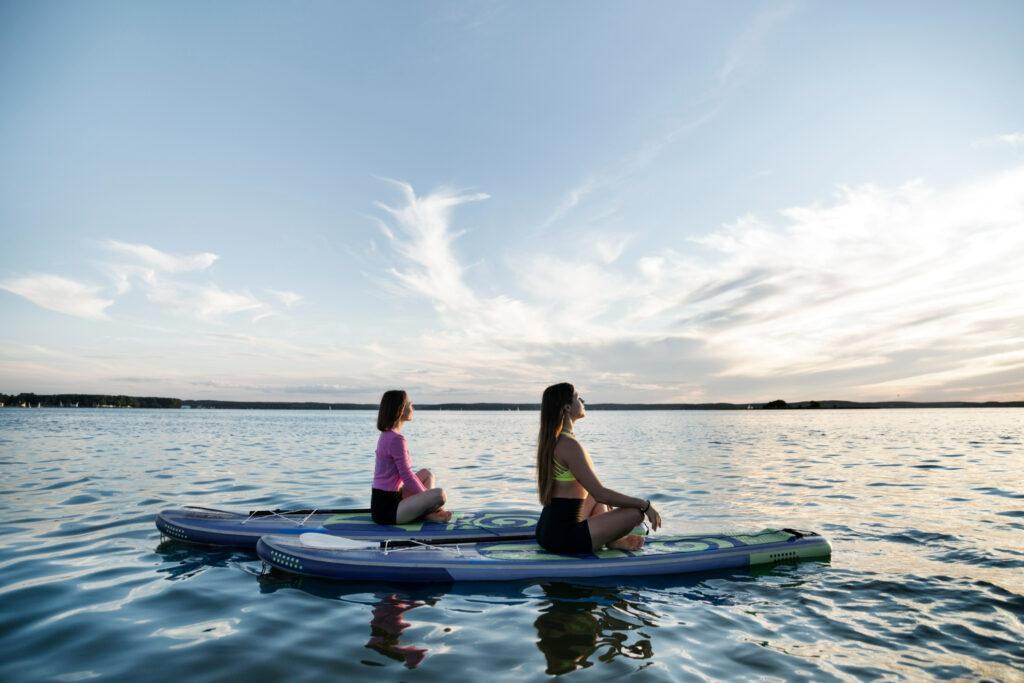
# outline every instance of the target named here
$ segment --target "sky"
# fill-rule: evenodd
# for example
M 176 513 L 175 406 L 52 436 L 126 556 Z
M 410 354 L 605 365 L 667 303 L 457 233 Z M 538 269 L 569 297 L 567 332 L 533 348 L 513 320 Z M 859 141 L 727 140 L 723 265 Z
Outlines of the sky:
M 571 380 L 589 402 L 749 402 L 773 400 L 1023 400 L 1024 382 L 1024 3 L 738 2 L 725 3 L 457 2 L 60 2 L 0 2 L 0 393 L 95 393 L 237 400 L 376 402 L 384 389 L 405 388 L 420 402 L 537 401 L 546 385 Z

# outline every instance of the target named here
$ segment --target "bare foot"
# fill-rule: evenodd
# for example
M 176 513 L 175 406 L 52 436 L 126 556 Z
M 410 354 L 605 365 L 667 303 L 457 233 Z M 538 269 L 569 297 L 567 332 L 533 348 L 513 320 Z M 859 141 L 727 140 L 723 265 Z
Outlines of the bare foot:
M 428 521 L 444 523 L 450 521 L 452 515 L 452 511 L 438 510 L 424 515 L 424 519 L 428 520 Z
M 611 549 L 630 550 L 638 550 L 644 545 L 645 537 L 637 535 L 628 535 L 608 543 L 607 547 Z

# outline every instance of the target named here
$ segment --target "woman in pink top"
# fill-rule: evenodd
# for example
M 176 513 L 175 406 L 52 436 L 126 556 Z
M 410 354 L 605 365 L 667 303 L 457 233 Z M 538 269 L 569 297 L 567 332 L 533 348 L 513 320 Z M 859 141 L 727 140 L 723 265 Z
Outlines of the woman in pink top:
M 428 469 L 413 471 L 405 437 L 401 432 L 404 423 L 412 420 L 414 412 L 413 406 L 405 390 L 390 390 L 385 392 L 381 400 L 377 420 L 377 428 L 381 432 L 376 449 L 376 459 L 371 498 L 371 513 L 374 523 L 386 525 L 404 524 L 425 516 L 432 521 L 449 521 L 452 513 L 441 509 L 447 500 L 443 489 L 434 487 L 434 477 Z

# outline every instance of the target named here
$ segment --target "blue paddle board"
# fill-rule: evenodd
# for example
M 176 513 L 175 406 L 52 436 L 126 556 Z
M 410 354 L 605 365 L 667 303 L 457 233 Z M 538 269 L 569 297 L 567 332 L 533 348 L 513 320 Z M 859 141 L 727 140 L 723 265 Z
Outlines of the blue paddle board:
M 368 541 L 403 541 L 413 539 L 436 542 L 495 540 L 514 538 L 533 538 L 538 514 L 532 511 L 503 511 L 453 512 L 452 519 L 446 523 L 423 521 L 391 526 L 379 525 L 372 521 L 369 510 L 277 511 L 262 511 L 243 513 L 196 507 L 162 510 L 156 517 L 156 526 L 164 536 L 181 541 L 207 545 L 255 548 L 260 537 L 269 534 L 289 536 L 315 532 Z
M 602 549 L 593 553 L 574 555 L 548 553 L 533 541 L 506 541 L 430 546 L 383 547 L 350 539 L 326 536 L 317 533 L 263 536 L 257 546 L 257 554 L 269 566 L 297 574 L 328 579 L 411 582 L 496 581 L 548 578 L 571 578 L 680 574 L 829 557 L 832 549 L 826 539 L 814 532 L 788 529 L 768 529 L 750 534 L 719 534 L 648 538 L 644 546 L 636 551 Z

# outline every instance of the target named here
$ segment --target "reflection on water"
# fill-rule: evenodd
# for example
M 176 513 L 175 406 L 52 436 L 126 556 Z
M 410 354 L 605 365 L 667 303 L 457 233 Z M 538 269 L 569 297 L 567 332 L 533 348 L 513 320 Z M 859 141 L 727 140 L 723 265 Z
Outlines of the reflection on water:
M 294 575 L 274 569 L 261 574 L 258 579 L 263 593 L 283 589 L 298 590 L 321 599 L 343 601 L 373 595 L 369 624 L 371 635 L 366 647 L 411 669 L 420 665 L 430 652 L 426 643 L 413 642 L 402 634 L 411 626 L 406 616 L 417 608 L 442 606 L 450 596 L 471 598 L 476 604 L 499 604 L 508 600 L 529 602 L 540 613 L 534 622 L 537 647 L 545 656 L 547 674 L 560 674 L 622 657 L 638 660 L 650 659 L 654 654 L 650 638 L 643 630 L 657 628 L 656 615 L 644 605 L 636 589 L 558 582 L 535 584 L 519 582 L 507 585 L 496 583 L 456 585 L 394 587 L 391 591 L 376 590 L 380 584 L 353 584 L 327 581 Z M 678 576 L 675 581 L 662 579 L 656 585 L 683 585 Z M 449 631 L 458 625 L 454 617 L 451 624 L 440 624 L 442 630 Z M 370 667 L 378 662 L 362 660 Z
M 651 641 L 639 629 L 645 626 L 653 629 L 655 623 L 613 590 L 563 583 L 543 584 L 544 595 L 548 598 L 534 624 L 538 634 L 537 646 L 544 655 L 547 664 L 546 673 L 561 674 L 594 665 L 592 658 L 596 653 L 598 661 L 607 662 L 620 656 L 641 660 L 654 656 Z
M 416 668 L 427 654 L 427 648 L 399 644 L 401 633 L 411 625 L 402 617 L 406 612 L 433 602 L 408 599 L 396 593 L 382 595 L 373 609 L 373 617 L 370 623 L 372 636 L 365 646 L 396 661 L 403 662 L 408 669 Z
M 163 507 L 194 504 L 235 509 L 364 506 L 367 500 L 376 434 L 372 413 L 243 411 L 0 411 L 0 633 L 5 645 L 0 680 L 243 680 L 394 679 L 534 680 L 555 675 L 604 680 L 635 674 L 655 680 L 1019 679 L 1024 666 L 1024 447 L 1024 410 L 883 411 L 593 412 L 578 426 L 605 484 L 628 493 L 650 493 L 663 513 L 667 533 L 758 529 L 778 525 L 819 529 L 833 542 L 832 561 L 706 575 L 636 579 L 417 586 L 331 583 L 268 573 L 253 553 L 160 542 L 152 517 Z M 407 432 L 415 463 L 433 470 L 455 510 L 536 509 L 532 455 L 536 413 L 420 413 Z
M 419 607 L 436 605 L 443 596 L 445 591 L 435 591 L 428 587 L 414 594 L 398 591 L 392 592 L 375 590 L 372 594 L 372 605 L 369 623 L 370 637 L 364 646 L 410 669 L 416 669 L 428 654 L 428 648 L 403 641 L 403 633 L 411 626 L 405 615 Z M 262 592 L 269 593 L 284 588 L 302 591 L 322 599 L 343 601 L 358 596 L 367 596 L 366 589 L 380 588 L 372 585 L 334 583 L 290 574 L 272 568 L 261 573 L 258 578 Z M 363 659 L 362 663 L 372 667 L 380 663 Z
M 171 539 L 161 541 L 154 550 L 163 560 L 162 565 L 156 569 L 157 573 L 164 576 L 169 580 L 185 580 L 193 577 L 198 573 L 210 567 L 225 567 L 234 558 L 244 558 L 246 553 L 233 549 L 198 546 Z

